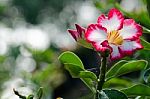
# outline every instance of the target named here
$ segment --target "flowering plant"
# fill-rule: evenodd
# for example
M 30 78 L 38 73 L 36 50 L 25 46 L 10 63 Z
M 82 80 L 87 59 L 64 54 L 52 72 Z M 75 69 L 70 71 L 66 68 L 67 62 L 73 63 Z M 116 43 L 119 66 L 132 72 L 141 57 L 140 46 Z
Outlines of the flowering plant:
M 105 86 L 114 80 L 114 79 L 118 79 L 118 81 L 123 81 L 119 79 L 118 78 L 118 77 L 131 72 L 146 69 L 147 67 L 147 61 L 143 60 L 130 61 L 122 60 L 117 63 L 108 70 L 107 69 L 108 60 L 113 61 L 113 60 L 117 60 L 125 57 L 131 55 L 137 50 L 143 49 L 143 47 L 140 42 L 140 36 L 142 36 L 142 34 L 143 30 L 141 25 L 137 24 L 134 20 L 135 19 L 125 19 L 122 14 L 118 9 L 114 8 L 108 12 L 108 17 L 103 14 L 99 16 L 96 24 L 91 24 L 86 28 L 84 28 L 77 24 L 75 24 L 76 28 L 76 30 L 69 29 L 68 31 L 77 42 L 78 43 L 83 46 L 92 49 L 96 51 L 101 58 L 100 72 L 97 77 L 93 72 L 92 72 L 85 69 L 83 64 L 79 57 L 77 56 L 73 53 L 69 51 L 63 53 L 59 56 L 59 60 L 63 63 L 65 67 L 69 72 L 72 76 L 74 78 L 80 78 L 89 88 L 93 94 L 93 98 L 96 99 L 116 99 L 116 97 L 118 97 L 117 99 L 126 99 L 131 96 L 141 96 L 144 94 L 140 91 L 134 91 L 137 89 L 143 89 L 150 90 L 148 86 L 142 84 L 138 84 L 128 87 L 130 88 L 126 88 L 118 89 L 119 88 L 107 89 L 109 88 Z M 147 71 L 143 74 L 146 75 Z M 144 41 L 142 40 L 142 42 L 146 42 Z

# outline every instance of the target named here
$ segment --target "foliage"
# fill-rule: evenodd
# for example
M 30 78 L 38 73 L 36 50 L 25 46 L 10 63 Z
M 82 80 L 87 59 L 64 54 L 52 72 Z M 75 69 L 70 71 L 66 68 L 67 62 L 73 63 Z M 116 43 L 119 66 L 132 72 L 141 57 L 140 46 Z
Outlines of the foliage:
M 89 85 L 89 80 L 87 81 L 88 80 L 83 80 L 83 77 L 84 78 L 88 78 L 92 81 L 90 82 L 97 82 L 97 78 L 96 75 L 91 72 L 84 69 L 83 66 L 83 65 L 81 61 L 74 53 L 68 51 L 63 53 L 62 53 L 59 58 L 59 60 L 63 63 L 64 63 L 66 70 L 68 70 L 72 76 L 72 77 L 77 78 L 78 78 L 82 79 L 91 90 L 92 89 L 95 87 L 93 85 Z M 123 60 L 121 61 L 120 61 L 113 66 L 112 67 L 112 68 L 108 70 L 110 71 L 107 71 L 106 76 L 106 81 L 105 83 L 110 80 L 114 78 L 115 76 L 115 78 L 128 73 L 131 72 L 142 70 L 146 69 L 147 65 L 147 61 L 143 60 L 131 61 L 127 61 Z M 124 89 L 119 89 L 127 95 L 135 95 L 140 96 L 141 94 L 143 95 L 147 96 L 148 94 L 143 91 L 138 92 L 134 91 L 132 90 L 136 90 L 133 88 L 137 88 L 137 91 L 141 89 L 142 88 L 147 88 L 147 90 L 150 90 L 148 89 L 149 87 L 145 85 L 136 85 L 134 86 L 126 89 L 128 91 L 124 91 L 126 90 Z M 105 94 L 108 98 L 113 99 L 115 99 L 112 97 L 116 96 L 113 94 L 117 94 L 117 90 L 115 93 L 113 89 L 111 94 L 111 90 L 110 89 L 110 93 L 109 90 L 105 90 L 103 91 L 110 94 L 110 95 Z M 136 93 L 127 94 L 127 92 L 131 92 L 129 91 L 134 92 Z M 118 93 L 119 96 L 119 94 L 123 97 L 127 97 L 122 95 L 124 95 L 124 94 Z M 66 59 L 71 56 L 73 56 L 67 60 Z M 101 97 L 105 97 L 103 95 L 103 93 Z M 124 84 L 124 82 L 126 81 L 122 80 Z M 129 83 L 127 80 L 126 83 Z M 78 62 L 76 61 L 77 59 L 78 61 Z M 139 94 L 140 92 L 142 93 L 140 94 Z M 110 82 L 113 83 L 115 82 Z M 110 96 L 113 95 L 115 96 Z M 117 81 L 116 83 L 118 83 Z M 148 92 L 150 91 L 146 91 Z M 120 99 L 122 99 L 121 97 Z M 124 98 L 126 99 L 128 98 Z M 93 90 L 92 91 L 93 93 Z
M 97 89 L 101 83 L 101 75 L 103 74 L 100 74 L 100 79 L 94 73 L 90 71 L 84 69 L 83 63 L 81 62 L 80 58 L 75 55 L 74 53 L 68 51 L 63 53 L 62 53 L 59 58 L 59 60 L 63 63 L 65 67 L 69 72 L 72 76 L 74 78 L 78 78 L 82 79 L 83 81 L 87 86 L 91 89 L 95 87 L 95 91 L 91 90 L 95 95 L 96 93 L 95 99 L 116 99 L 117 96 L 118 98 L 119 99 L 127 99 L 127 97 L 144 97 L 149 96 L 149 91 L 150 89 L 148 85 L 150 76 L 150 69 L 146 69 L 149 68 L 148 63 L 146 60 L 132 60 L 128 61 L 126 60 L 122 60 L 113 65 L 106 73 L 106 75 L 104 81 L 104 85 L 102 90 Z M 149 34 L 150 32 L 149 24 L 150 20 L 148 15 L 149 11 L 149 4 L 147 4 L 148 12 L 144 11 L 142 11 L 139 13 L 130 13 L 126 11 L 120 6 L 119 2 L 112 1 L 107 0 L 102 2 L 100 1 L 94 0 L 95 6 L 103 12 L 107 12 L 107 10 L 113 6 L 119 9 L 123 12 L 126 17 L 133 18 L 138 22 L 140 22 L 143 26 L 144 33 Z M 142 76 L 142 81 L 143 79 L 145 83 L 142 82 L 137 80 L 136 82 L 134 81 L 124 79 L 123 76 L 136 71 L 143 71 L 145 72 L 141 72 Z M 143 38 L 141 38 L 141 42 L 144 47 L 144 50 L 149 50 L 150 46 L 150 43 L 148 42 Z M 95 83 L 95 86 L 87 84 L 89 82 L 84 80 L 83 80 L 83 76 L 85 78 L 89 78 L 91 81 Z M 82 45 L 85 47 L 89 44 L 86 44 L 86 43 Z M 115 88 L 115 90 L 113 89 L 104 89 L 107 88 L 113 88 L 111 87 Z M 141 16 L 143 16 L 142 18 L 138 18 Z M 76 63 L 76 60 L 78 60 L 78 63 Z M 114 87 L 113 85 L 117 84 Z M 104 57 L 103 55 L 100 57 Z M 149 3 L 149 1 L 146 2 Z M 99 79 L 100 80 L 100 84 L 99 81 Z M 69 56 L 71 55 L 72 57 Z M 99 71 L 102 72 L 104 71 Z M 104 74 L 105 76 L 105 71 Z M 127 87 L 129 88 L 124 88 Z M 97 92 L 98 90 L 98 94 Z
M 72 78 L 79 79 L 88 87 L 91 92 L 82 97 L 85 99 L 92 99 L 96 97 L 97 88 L 99 80 L 99 76 L 95 72 L 91 71 L 91 66 L 87 68 L 81 57 L 79 58 L 76 54 L 71 51 L 66 51 L 70 48 L 62 48 L 62 49 L 55 47 L 55 44 L 53 44 L 43 51 L 33 49 L 23 44 L 21 45 L 9 45 L 8 53 L 4 55 L 0 55 L 0 96 L 8 89 L 13 90 L 6 87 L 7 84 L 17 77 L 22 79 L 23 83 L 19 83 L 18 86 L 13 86 L 15 95 L 23 99 L 32 99 L 36 97 L 38 99 L 52 99 L 54 90 L 64 83 L 68 77 L 63 68 L 68 71 Z M 123 0 L 93 0 L 94 7 L 102 13 L 107 13 L 110 9 L 114 7 L 118 9 L 124 14 L 126 18 L 132 18 L 143 27 L 143 34 L 140 39 L 144 49 L 136 52 L 136 53 L 129 57 L 125 57 L 123 60 L 117 61 L 109 62 L 106 72 L 104 85 L 102 90 L 98 92 L 98 99 L 115 99 L 118 97 L 120 97 L 116 99 L 124 99 L 131 98 L 142 99 L 146 99 L 150 98 L 150 66 L 149 61 L 150 51 L 149 53 L 150 47 L 149 39 L 150 31 L 150 0 L 140 0 L 143 5 L 142 10 L 137 10 L 135 9 L 131 11 L 124 9 L 120 3 Z M 0 17 L 1 23 L 11 28 L 15 28 L 15 20 L 24 20 L 26 23 L 26 25 L 34 24 L 34 26 L 42 25 L 42 21 L 45 19 L 47 23 L 54 22 L 49 24 L 57 23 L 61 28 L 63 28 L 66 30 L 69 26 L 75 22 L 73 17 L 78 18 L 76 15 L 76 11 L 69 13 L 70 9 L 74 9 L 71 2 L 78 2 L 74 0 L 22 0 L 20 3 L 20 0 L 6 0 L 10 2 L 6 5 L 0 4 Z M 23 48 L 27 54 L 28 58 L 32 59 L 35 64 L 34 70 L 30 71 L 25 71 L 20 69 L 17 65 L 17 60 L 18 62 L 20 57 L 24 57 L 22 50 Z M 78 44 L 93 51 L 93 46 L 84 39 L 79 39 L 77 43 Z M 32 91 L 29 95 L 22 95 L 18 87 L 27 87 L 29 86 Z M 71 16 L 64 16 L 61 11 L 65 10 L 63 9 L 67 9 L 66 13 Z M 66 8 L 67 4 L 73 8 Z M 76 51 L 81 51 L 78 46 Z M 64 51 L 58 58 L 58 56 L 63 50 Z M 65 17 L 63 18 L 58 20 L 58 17 Z M 95 69 L 99 71 L 99 68 L 95 67 Z M 75 91 L 74 85 L 71 85 Z M 94 52 L 98 55 L 100 53 Z M 40 18 L 43 16 L 45 18 Z M 55 30 L 57 31 L 59 27 Z M 59 32 L 64 32 L 63 30 Z M 59 61 L 62 63 L 60 65 Z M 87 61 L 86 58 L 84 61 Z M 40 13 L 44 13 L 43 15 Z M 70 19 L 66 18 L 70 17 Z M 28 65 L 27 63 L 24 65 Z M 82 1 L 86 2 L 85 0 Z M 49 11 L 52 10 L 52 12 Z M 21 24 L 24 25 L 24 23 Z M 89 61 L 93 60 L 88 60 Z

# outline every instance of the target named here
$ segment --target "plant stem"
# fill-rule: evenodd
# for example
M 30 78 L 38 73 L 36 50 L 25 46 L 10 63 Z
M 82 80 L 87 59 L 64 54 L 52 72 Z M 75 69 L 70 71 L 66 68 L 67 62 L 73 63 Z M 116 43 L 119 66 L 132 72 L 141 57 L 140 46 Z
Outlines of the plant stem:
M 102 59 L 101 60 L 100 72 L 98 81 L 97 90 L 96 94 L 95 99 L 98 99 L 98 90 L 100 92 L 102 89 L 103 85 L 105 81 L 105 77 L 106 69 L 107 61 L 108 53 L 106 50 L 106 52 L 101 54 Z
M 99 79 L 98 83 L 97 90 L 100 90 L 98 91 L 102 90 L 103 85 L 105 81 L 105 77 L 106 67 L 107 57 L 103 57 L 101 60 L 101 64 L 100 71 Z

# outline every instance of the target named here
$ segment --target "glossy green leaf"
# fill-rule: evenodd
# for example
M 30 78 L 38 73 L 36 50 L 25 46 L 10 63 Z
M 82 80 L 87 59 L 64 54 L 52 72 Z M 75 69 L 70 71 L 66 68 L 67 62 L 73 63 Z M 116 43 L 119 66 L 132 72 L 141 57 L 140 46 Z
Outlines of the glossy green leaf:
M 149 69 L 145 70 L 143 74 L 143 78 L 146 83 L 149 83 L 150 81 L 150 67 Z
M 135 61 L 131 61 L 127 63 L 122 66 L 121 65 L 121 69 L 120 67 L 119 69 L 115 75 L 115 76 L 119 76 L 125 74 L 135 71 L 146 69 L 148 63 L 146 62 L 148 61 L 142 60 L 139 60 Z
M 81 71 L 79 75 L 81 79 L 82 78 L 89 78 L 93 80 L 93 81 L 97 81 L 97 77 L 93 72 L 87 71 Z
M 73 78 L 79 78 L 80 71 L 84 71 L 84 69 L 77 65 L 67 63 L 63 64 L 65 65 L 65 69 L 69 71 L 69 72 Z
M 77 42 L 78 44 L 86 48 L 93 49 L 93 45 L 92 47 L 91 43 L 89 43 L 84 39 L 79 39 Z
M 96 83 L 89 78 L 80 78 L 90 90 L 94 93 L 96 93 L 96 88 L 95 90 L 96 86 Z
M 126 95 L 122 92 L 114 89 L 105 89 L 101 91 L 104 91 L 100 93 L 100 95 L 99 99 L 128 99 Z
M 150 43 L 143 39 L 143 38 L 139 38 L 141 39 L 141 43 L 144 47 L 145 50 L 150 50 Z
M 120 69 L 118 65 L 115 70 L 117 71 L 115 72 L 113 72 L 110 77 L 106 75 L 107 79 L 106 77 L 106 80 L 112 79 L 111 78 L 120 76 L 128 73 L 140 70 L 146 69 L 147 65 L 147 61 L 143 60 L 139 60 L 135 61 L 128 61 L 130 62 L 123 64 L 124 65 L 120 66 Z
M 118 62 L 111 67 L 106 74 L 106 79 L 108 79 L 115 75 L 116 73 L 116 71 L 118 71 L 120 67 L 121 69 L 121 66 L 124 66 L 122 65 L 128 62 L 126 60 L 122 60 Z
M 90 78 L 80 78 L 80 73 L 81 71 L 85 71 L 83 64 L 79 58 L 78 56 L 71 52 L 68 51 L 63 53 L 59 56 L 59 60 L 63 63 L 64 63 L 65 67 L 65 69 L 69 71 L 69 72 L 73 78 L 79 78 L 88 86 L 90 90 L 94 93 L 96 92 L 95 85 L 92 79 Z
M 119 90 L 125 93 L 126 95 L 131 96 L 150 96 L 150 87 L 143 84 L 139 84 L 135 85 L 131 87 Z
M 62 63 L 66 64 L 64 63 L 77 65 L 80 66 L 83 70 L 84 68 L 83 64 L 79 57 L 72 52 L 68 51 L 67 51 L 63 53 L 59 56 L 58 60 L 59 59 Z
M 117 87 L 122 88 L 132 86 L 134 84 L 131 80 L 127 79 L 119 78 L 113 78 L 105 82 L 103 88 Z
M 65 64 L 66 71 L 67 70 L 68 70 L 70 74 L 73 78 L 79 78 L 88 86 L 90 90 L 94 93 L 96 92 L 95 85 L 94 81 L 90 78 L 81 78 L 80 76 L 80 72 L 85 71 L 84 69 L 77 65 L 71 64 Z

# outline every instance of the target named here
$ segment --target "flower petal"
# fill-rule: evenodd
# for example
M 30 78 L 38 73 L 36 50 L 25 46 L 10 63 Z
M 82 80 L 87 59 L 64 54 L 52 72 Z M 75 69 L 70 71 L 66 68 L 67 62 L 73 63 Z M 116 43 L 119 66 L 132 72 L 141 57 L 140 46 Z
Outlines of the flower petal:
M 68 31 L 77 42 L 77 38 L 79 38 L 79 33 L 75 30 L 68 29 Z
M 110 43 L 111 50 L 110 59 L 113 60 L 119 59 L 123 57 L 123 54 L 120 53 L 120 50 L 118 46 L 111 44 Z
M 83 38 L 84 32 L 85 34 L 86 29 L 77 24 L 75 24 L 76 28 L 76 30 L 68 29 L 68 31 L 76 41 L 80 38 Z
M 85 37 L 88 42 L 94 42 L 97 43 L 95 42 L 101 43 L 107 39 L 107 31 L 106 33 L 107 30 L 99 25 L 97 24 L 92 24 L 90 25 L 89 25 L 85 34 Z
M 123 44 L 120 46 L 119 47 L 121 51 L 122 54 L 127 55 L 132 55 L 134 51 L 138 50 L 143 48 L 144 47 L 140 44 L 140 40 L 139 39 L 135 41 L 125 40 L 124 40 Z
M 84 28 L 77 24 L 75 24 L 77 31 L 82 39 L 82 34 L 86 33 L 85 32 L 85 28 Z
M 110 32 L 114 30 L 118 30 L 123 27 L 122 26 L 122 25 L 124 18 L 121 12 L 118 10 L 114 8 L 110 10 L 108 14 L 108 18 L 106 17 L 104 16 L 106 15 L 102 15 L 99 17 L 97 22 L 99 22 L 97 23 L 101 25 L 101 26 L 106 28 L 108 32 Z
M 92 43 L 94 47 L 96 50 L 97 51 L 104 52 L 107 48 L 108 47 L 103 47 L 101 44 L 101 42 L 95 42 L 97 43 Z
M 92 44 L 97 51 L 104 52 L 105 50 L 110 48 L 108 44 L 108 41 L 106 39 L 105 41 L 101 43 L 102 42 L 96 42 L 92 43 Z
M 134 40 L 138 38 L 142 35 L 142 27 L 138 24 L 132 19 L 125 19 L 123 23 L 123 28 L 119 31 L 121 36 L 124 38 L 122 39 L 127 39 Z

